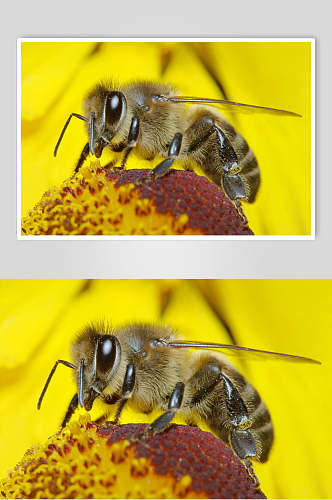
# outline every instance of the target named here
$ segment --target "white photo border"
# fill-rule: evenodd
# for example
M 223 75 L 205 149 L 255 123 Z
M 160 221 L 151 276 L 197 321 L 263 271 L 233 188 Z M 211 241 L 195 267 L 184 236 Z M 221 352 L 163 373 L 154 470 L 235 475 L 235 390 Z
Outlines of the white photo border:
M 17 218 L 17 240 L 29 241 L 44 240 L 73 240 L 96 241 L 115 240 L 122 241 L 129 240 L 134 241 L 145 240 L 176 240 L 180 241 L 207 240 L 255 241 L 260 240 L 316 240 L 315 184 L 316 174 L 316 132 L 315 128 L 316 120 L 316 96 L 315 92 L 316 86 L 316 61 L 315 57 L 316 45 L 316 39 L 312 37 L 226 37 L 222 38 L 210 37 L 119 37 L 112 38 L 96 37 L 70 38 L 66 37 L 26 38 L 17 38 Z M 229 235 L 113 235 L 21 235 L 21 228 L 21 50 L 22 42 L 140 42 L 155 42 L 262 42 L 311 42 L 311 235 L 305 235 Z

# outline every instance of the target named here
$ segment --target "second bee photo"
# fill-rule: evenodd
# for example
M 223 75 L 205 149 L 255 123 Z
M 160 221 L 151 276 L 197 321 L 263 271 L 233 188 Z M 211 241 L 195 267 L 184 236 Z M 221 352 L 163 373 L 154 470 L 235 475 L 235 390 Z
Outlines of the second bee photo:
M 1 403 L 0 498 L 278 498 L 331 498 L 330 449 L 327 443 L 328 418 L 332 411 L 331 394 L 331 317 L 332 280 L 112 280 L 48 280 L 0 280 L 0 399 Z
M 302 38 L 176 39 L 43 39 L 23 38 L 18 40 L 18 197 L 17 238 L 22 240 L 53 238 L 77 239 L 160 238 L 315 239 L 314 189 L 315 185 L 314 159 L 315 155 L 314 132 L 315 40 Z

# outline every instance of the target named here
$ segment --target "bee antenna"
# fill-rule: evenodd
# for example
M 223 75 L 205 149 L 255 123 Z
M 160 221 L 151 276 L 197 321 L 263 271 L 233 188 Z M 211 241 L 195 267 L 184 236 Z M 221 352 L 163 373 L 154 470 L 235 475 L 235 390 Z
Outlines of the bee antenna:
M 89 146 L 91 154 L 94 155 L 94 145 L 93 147 L 94 141 L 94 126 L 95 118 L 95 114 L 94 111 L 91 115 L 90 124 L 90 139 Z
M 82 358 L 80 362 L 79 375 L 79 403 L 82 408 L 84 406 L 83 401 L 83 383 L 84 365 L 84 358 Z
M 67 361 L 63 360 L 57 360 L 50 373 L 47 379 L 43 389 L 38 400 L 37 407 L 38 411 L 40 409 L 43 398 L 56 369 L 59 363 L 63 364 L 68 367 L 73 369 L 77 369 L 75 365 Z
M 54 157 L 56 156 L 57 152 L 58 149 L 63 137 L 66 130 L 68 126 L 70 121 L 73 116 L 82 120 L 87 121 L 89 120 L 85 117 L 79 114 L 75 113 L 71 113 L 64 126 L 57 142 L 54 151 Z

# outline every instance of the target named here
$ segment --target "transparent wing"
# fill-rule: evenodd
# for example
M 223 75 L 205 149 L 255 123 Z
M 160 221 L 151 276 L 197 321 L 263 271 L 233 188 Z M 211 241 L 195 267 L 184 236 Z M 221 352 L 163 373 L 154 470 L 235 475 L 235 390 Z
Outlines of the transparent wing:
M 174 96 L 170 97 L 162 95 L 157 96 L 153 96 L 155 101 L 160 101 L 176 103 L 203 104 L 214 105 L 222 107 L 226 110 L 234 110 L 237 112 L 241 111 L 254 112 L 266 113 L 278 115 L 298 117 L 302 117 L 302 115 L 291 111 L 268 107 L 248 104 L 231 101 L 216 99 L 203 98 L 186 96 Z
M 286 361 L 311 363 L 316 364 L 321 364 L 321 362 L 311 358 L 290 354 L 268 351 L 233 345 L 201 342 L 177 340 L 178 341 L 173 341 L 167 342 L 168 345 L 175 348 L 185 348 L 208 349 L 223 349 L 227 351 L 227 355 L 232 354 L 239 356 L 244 355 L 246 358 L 252 356 L 257 359 L 274 359 Z

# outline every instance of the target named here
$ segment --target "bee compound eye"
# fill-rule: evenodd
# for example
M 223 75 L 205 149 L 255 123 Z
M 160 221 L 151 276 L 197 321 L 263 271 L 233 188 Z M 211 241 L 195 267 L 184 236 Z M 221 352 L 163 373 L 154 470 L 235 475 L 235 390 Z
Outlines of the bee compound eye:
M 121 92 L 111 92 L 108 97 L 106 108 L 106 122 L 110 125 L 116 124 L 120 121 L 125 105 L 125 98 Z
M 116 356 L 116 345 L 114 337 L 106 335 L 100 338 L 98 342 L 97 353 L 97 371 L 102 374 L 111 370 L 114 364 Z

